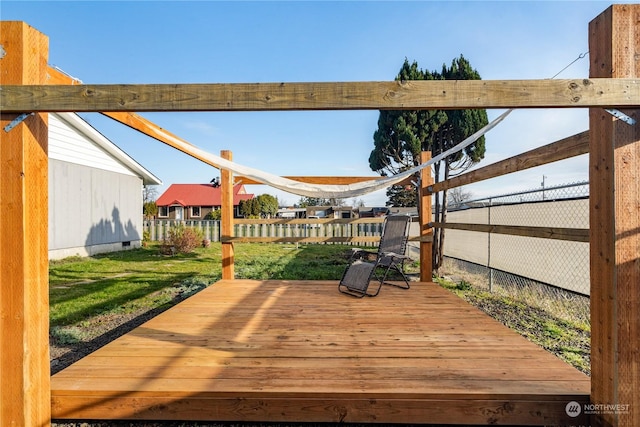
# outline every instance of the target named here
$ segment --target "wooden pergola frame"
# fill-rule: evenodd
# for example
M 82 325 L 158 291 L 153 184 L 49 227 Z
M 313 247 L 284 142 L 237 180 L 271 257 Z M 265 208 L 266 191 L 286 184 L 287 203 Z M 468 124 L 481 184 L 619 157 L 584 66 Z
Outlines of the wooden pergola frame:
M 589 24 L 590 79 L 574 80 L 309 83 L 179 85 L 71 85 L 67 78 L 48 67 L 48 38 L 23 22 L 1 22 L 0 42 L 6 54 L 1 60 L 0 112 L 3 129 L 23 113 L 34 113 L 8 131 L 0 130 L 0 309 L 0 425 L 46 426 L 50 424 L 50 394 L 48 340 L 48 318 L 47 203 L 47 112 L 64 111 L 126 112 L 145 111 L 247 111 L 348 109 L 589 108 L 590 232 L 592 359 L 592 403 L 598 405 L 629 405 L 626 412 L 599 413 L 592 418 L 593 425 L 630 426 L 640 425 L 640 176 L 640 125 L 631 126 L 606 113 L 602 107 L 623 109 L 626 115 L 640 120 L 640 90 L 638 54 L 640 50 L 640 5 L 612 5 Z M 233 244 L 229 241 L 222 248 L 228 261 L 225 274 L 233 277 Z M 223 169 L 224 197 L 228 199 L 233 176 Z M 223 236 L 231 237 L 232 215 L 225 211 Z M 423 219 L 430 217 L 423 202 L 422 233 L 427 235 L 431 232 Z M 423 178 L 423 193 L 427 198 L 429 181 Z M 222 154 L 231 159 L 230 151 Z

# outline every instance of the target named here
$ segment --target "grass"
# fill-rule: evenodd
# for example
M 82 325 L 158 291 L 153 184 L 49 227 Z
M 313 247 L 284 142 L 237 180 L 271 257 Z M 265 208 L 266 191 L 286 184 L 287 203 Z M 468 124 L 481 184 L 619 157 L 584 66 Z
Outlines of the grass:
M 530 305 L 520 300 L 497 293 L 491 293 L 485 290 L 474 286 L 463 280 L 456 282 L 439 277 L 436 281 L 442 286 L 486 312 L 496 319 L 510 328 L 515 330 L 526 338 L 553 353 L 564 361 L 585 373 L 590 375 L 590 326 L 579 320 L 568 320 L 550 311 Z
M 478 266 L 474 264 L 452 259 L 446 259 L 441 271 L 445 277 L 455 278 L 455 282 L 471 284 L 475 287 L 490 292 L 495 295 L 501 295 L 507 298 L 519 301 L 528 306 L 535 307 L 550 313 L 554 316 L 576 325 L 585 330 L 590 330 L 590 301 L 588 296 L 576 294 L 546 285 L 532 280 L 502 272 L 496 272 L 493 286 L 489 286 L 489 270 L 485 267 Z
M 124 314 L 138 311 L 146 307 L 155 308 L 173 302 L 176 292 L 191 293 L 220 279 L 221 275 L 221 245 L 214 243 L 208 248 L 198 248 L 193 253 L 170 256 L 160 255 L 158 245 L 127 251 L 82 258 L 74 257 L 59 261 L 52 261 L 50 265 L 50 319 L 53 332 L 59 331 L 63 340 L 70 341 L 76 340 L 68 327 L 63 331 L 55 328 L 75 326 L 92 317 L 109 314 Z M 307 279 L 312 280 L 339 279 L 347 262 L 345 254 L 349 247 L 337 245 L 311 245 L 307 246 L 281 245 L 235 244 L 236 277 L 251 279 Z

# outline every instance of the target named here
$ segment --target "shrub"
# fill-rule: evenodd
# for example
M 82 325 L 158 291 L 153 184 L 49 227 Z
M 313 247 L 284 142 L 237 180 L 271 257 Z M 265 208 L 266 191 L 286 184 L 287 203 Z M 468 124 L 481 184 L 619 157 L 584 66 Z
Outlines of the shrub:
M 221 209 L 217 209 L 207 213 L 204 218 L 204 220 L 220 220 L 221 218 Z
M 145 202 L 143 205 L 143 214 L 146 220 L 147 219 L 151 219 L 158 215 L 158 208 L 155 201 L 151 201 L 149 202 Z
M 177 226 L 171 227 L 168 233 L 168 237 L 164 241 L 161 250 L 164 253 L 173 253 L 174 251 L 178 253 L 189 253 L 202 244 L 203 237 L 200 230 L 181 225 Z

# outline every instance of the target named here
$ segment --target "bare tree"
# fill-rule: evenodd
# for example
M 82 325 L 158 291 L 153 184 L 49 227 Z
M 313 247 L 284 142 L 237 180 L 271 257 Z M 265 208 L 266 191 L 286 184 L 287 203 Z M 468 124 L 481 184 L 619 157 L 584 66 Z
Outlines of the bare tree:
M 144 185 L 143 188 L 143 203 L 153 202 L 157 199 L 158 195 L 157 186 L 153 185 Z
M 448 193 L 448 201 L 450 206 L 455 207 L 461 205 L 472 198 L 472 193 L 468 191 L 465 191 L 463 187 L 457 187 L 452 189 Z

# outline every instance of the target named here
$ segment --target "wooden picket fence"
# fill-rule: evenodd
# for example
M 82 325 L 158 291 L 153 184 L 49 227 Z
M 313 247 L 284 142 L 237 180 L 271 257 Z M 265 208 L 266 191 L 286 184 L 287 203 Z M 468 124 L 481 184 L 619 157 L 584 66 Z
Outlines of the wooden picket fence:
M 273 242 L 298 241 L 308 243 L 350 243 L 354 241 L 362 242 L 375 246 L 381 234 L 384 217 L 377 218 L 347 219 L 234 219 L 234 241 L 242 241 L 249 238 L 254 242 Z M 221 241 L 221 225 L 219 220 L 145 220 L 143 228 L 146 238 L 151 241 L 162 241 L 167 237 L 170 229 L 179 226 L 192 227 L 201 231 L 203 238 L 215 242 Z

